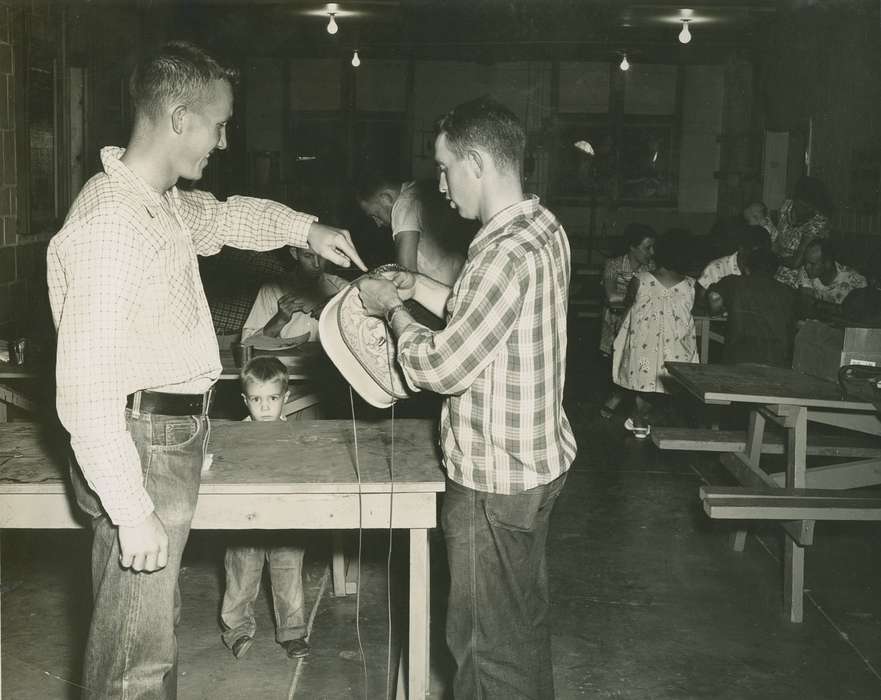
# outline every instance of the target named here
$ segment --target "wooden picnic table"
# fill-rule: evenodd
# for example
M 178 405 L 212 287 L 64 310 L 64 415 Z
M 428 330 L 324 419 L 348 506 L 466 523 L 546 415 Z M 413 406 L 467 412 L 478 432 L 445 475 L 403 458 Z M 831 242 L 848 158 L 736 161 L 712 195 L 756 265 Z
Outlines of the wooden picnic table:
M 803 621 L 804 548 L 812 543 L 816 519 L 846 519 L 849 512 L 854 520 L 874 519 L 881 511 L 879 505 L 854 494 L 843 500 L 842 491 L 881 483 L 881 424 L 871 400 L 871 389 L 851 391 L 847 400 L 841 398 L 838 384 L 789 369 L 752 364 L 732 365 L 710 365 L 669 362 L 665 365 L 673 378 L 704 404 L 753 404 L 746 436 L 739 438 L 728 433 L 718 433 L 718 440 L 707 430 L 694 431 L 695 439 L 689 441 L 680 428 L 674 445 L 671 432 L 657 427 L 651 436 L 657 445 L 668 448 L 719 451 L 719 443 L 735 449 L 722 453 L 721 462 L 748 493 L 715 492 L 706 488 L 701 492 L 705 508 L 710 516 L 733 518 L 738 512 L 743 519 L 778 519 L 785 531 L 784 601 L 791 622 Z M 851 446 L 836 438 L 827 445 L 809 443 L 808 421 L 831 425 L 863 434 Z M 807 453 L 869 457 L 862 460 L 808 468 L 806 462 Z M 784 473 L 770 473 L 761 467 L 762 454 L 782 451 L 787 459 Z M 765 427 L 768 420 L 781 427 L 786 435 L 782 445 L 766 444 Z M 734 537 L 734 548 L 742 551 L 747 531 L 739 530 Z M 818 501 L 818 490 L 830 491 L 824 501 Z M 828 508 L 829 517 L 818 517 Z M 743 499 L 733 504 L 734 497 Z
M 409 530 L 409 623 L 407 681 L 408 697 L 423 698 L 427 688 L 429 649 L 429 568 L 428 529 L 436 527 L 437 497 L 445 488 L 433 421 L 407 419 L 394 422 L 394 443 L 390 421 L 357 424 L 357 450 L 353 422 L 332 420 L 253 423 L 212 420 L 208 451 L 215 455 L 210 469 L 203 474 L 199 498 L 192 526 L 197 529 L 322 529 L 345 530 L 398 528 Z M 11 423 L 0 426 L 0 528 L 41 529 L 79 528 L 84 520 L 73 502 L 67 486 L 66 439 L 39 423 Z

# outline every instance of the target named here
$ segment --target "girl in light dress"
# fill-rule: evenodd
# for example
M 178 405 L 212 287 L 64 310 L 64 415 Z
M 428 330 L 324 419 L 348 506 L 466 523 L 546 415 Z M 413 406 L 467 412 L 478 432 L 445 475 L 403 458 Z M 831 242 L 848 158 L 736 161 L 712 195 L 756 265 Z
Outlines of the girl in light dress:
M 650 434 L 649 414 L 652 407 L 651 394 L 670 394 L 670 378 L 663 364 L 668 361 L 698 362 L 698 357 L 692 313 L 695 291 L 695 280 L 682 272 L 687 256 L 688 237 L 678 232 L 670 232 L 660 237 L 655 244 L 655 270 L 638 272 L 632 279 L 627 297 L 630 304 L 613 345 L 613 381 L 619 386 L 636 392 L 635 407 L 624 426 L 640 439 Z

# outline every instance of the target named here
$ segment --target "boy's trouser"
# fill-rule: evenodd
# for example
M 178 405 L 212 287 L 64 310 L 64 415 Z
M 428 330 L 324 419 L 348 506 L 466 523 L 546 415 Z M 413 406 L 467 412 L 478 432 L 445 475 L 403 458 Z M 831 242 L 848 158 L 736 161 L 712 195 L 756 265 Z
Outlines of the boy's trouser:
M 92 554 L 93 612 L 85 653 L 82 685 L 86 688 L 83 697 L 96 700 L 148 698 L 174 699 L 177 693 L 177 645 L 175 629 L 180 617 L 179 570 L 198 496 L 201 470 L 210 426 L 206 416 L 169 416 L 141 413 L 136 419 L 126 410 L 127 425 L 140 457 L 145 487 L 153 501 L 156 514 L 164 526 L 169 542 L 167 567 L 151 573 L 138 573 L 120 566 L 117 530 L 102 509 L 95 495 L 87 486 L 78 467 L 72 464 L 71 474 L 78 505 L 92 517 L 93 539 Z
M 447 619 L 447 642 L 457 666 L 453 685 L 454 697 L 459 700 L 551 700 L 554 696 L 548 616 L 549 598 L 546 559 L 546 543 L 552 509 L 566 479 L 565 474 L 551 483 L 514 495 L 501 495 L 475 491 L 447 479 L 442 512 L 442 523 L 446 544 L 451 580 Z
M 302 571 L 304 552 L 303 547 L 279 545 L 271 542 L 289 538 L 295 533 L 259 533 L 245 532 L 239 541 L 227 548 L 225 556 L 226 584 L 221 613 L 224 643 L 231 648 L 237 638 L 243 635 L 254 637 L 256 630 L 254 605 L 259 593 L 264 561 L 269 562 L 276 639 L 279 643 L 304 637 L 306 633 Z

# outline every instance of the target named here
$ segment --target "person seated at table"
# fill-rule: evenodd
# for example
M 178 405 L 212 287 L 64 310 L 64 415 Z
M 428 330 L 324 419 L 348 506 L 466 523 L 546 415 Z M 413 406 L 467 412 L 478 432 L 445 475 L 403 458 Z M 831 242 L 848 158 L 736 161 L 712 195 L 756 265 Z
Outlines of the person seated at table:
M 602 282 L 606 302 L 603 314 L 600 343 L 600 353 L 606 357 L 611 357 L 613 342 L 624 316 L 624 310 L 619 307 L 624 300 L 631 280 L 636 273 L 654 269 L 654 243 L 657 233 L 649 226 L 632 222 L 624 229 L 623 236 L 628 251 L 624 254 L 607 260 L 604 267 Z M 621 392 L 614 389 L 599 411 L 601 418 L 610 419 L 624 398 Z
M 793 343 L 798 312 L 798 299 L 795 290 L 775 280 L 774 275 L 778 266 L 776 258 L 768 248 L 761 248 L 749 252 L 740 258 L 742 275 L 730 275 L 713 284 L 707 292 L 708 307 L 713 314 L 727 313 L 728 319 L 723 350 L 723 362 L 728 364 L 743 363 L 758 363 L 791 368 Z
M 773 250 L 780 259 L 781 265 L 776 274 L 776 279 L 794 288 L 799 288 L 799 271 L 804 262 L 804 255 L 808 246 L 813 240 L 829 238 L 830 232 L 830 222 L 829 215 L 832 210 L 832 203 L 824 184 L 816 178 L 804 175 L 797 181 L 791 198 L 786 200 L 781 207 L 777 227 L 779 232 L 774 242 Z
M 847 297 L 853 290 L 867 287 L 867 279 L 854 270 L 837 262 L 833 247 L 830 241 L 823 239 L 813 241 L 807 246 L 804 256 L 804 265 L 800 272 L 798 280 L 799 292 L 816 306 L 818 311 L 836 312 Z
M 760 226 L 767 231 L 772 245 L 778 234 L 777 228 L 769 216 L 769 212 L 767 207 L 762 201 L 756 201 L 748 205 L 743 211 L 743 218 L 747 225 L 754 226 Z
M 291 543 L 292 534 L 288 531 L 266 533 L 245 531 L 231 536 L 234 541 L 227 546 L 224 561 L 226 582 L 221 611 L 222 639 L 236 659 L 241 659 L 252 646 L 256 630 L 254 604 L 258 596 L 265 562 L 269 565 L 277 641 L 291 659 L 303 657 L 310 652 L 305 618 L 302 567 L 305 548 Z M 250 360 L 241 371 L 242 398 L 249 414 L 244 420 L 260 422 L 286 420 L 282 411 L 288 397 L 288 370 L 277 357 L 258 356 Z
M 637 392 L 635 407 L 624 426 L 638 438 L 646 438 L 650 432 L 649 416 L 652 406 L 650 395 L 655 394 L 668 394 L 670 390 L 665 381 L 668 375 L 663 363 L 670 361 L 698 363 L 698 357 L 692 308 L 695 294 L 695 281 L 681 271 L 688 256 L 688 237 L 668 232 L 656 241 L 654 258 L 656 270 L 635 273 L 628 291 L 629 308 L 613 344 L 613 380 L 618 386 Z
M 768 233 L 761 225 L 741 225 L 737 231 L 737 248 L 733 253 L 710 261 L 704 268 L 698 280 L 701 290 L 705 291 L 709 289 L 711 285 L 730 275 L 742 275 L 742 258 L 751 251 L 762 249 L 770 249 L 771 243 Z
M 310 250 L 289 248 L 290 254 L 296 262 L 296 274 L 291 280 L 284 282 L 276 281 L 264 284 L 260 289 L 242 329 L 242 341 L 260 335 L 272 338 L 290 339 L 308 336 L 303 340 L 316 341 L 318 336 L 318 315 L 327 301 L 348 284 L 346 280 L 325 271 L 325 261 Z
M 460 222 L 440 194 L 436 183 L 405 181 L 380 173 L 372 173 L 363 177 L 358 185 L 356 195 L 360 208 L 380 228 L 390 228 L 395 245 L 396 262 L 407 269 L 416 271 L 451 287 L 455 284 L 464 263 L 467 241 L 476 231 L 473 226 Z

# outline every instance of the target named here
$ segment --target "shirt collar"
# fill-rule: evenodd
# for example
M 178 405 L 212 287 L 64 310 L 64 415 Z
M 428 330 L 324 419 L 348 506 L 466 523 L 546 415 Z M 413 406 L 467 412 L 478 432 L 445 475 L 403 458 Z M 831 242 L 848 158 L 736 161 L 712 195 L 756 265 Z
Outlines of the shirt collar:
M 469 257 L 474 255 L 491 243 L 498 235 L 502 234 L 515 219 L 522 217 L 529 219 L 535 218 L 542 211 L 538 195 L 527 195 L 526 198 L 505 208 L 496 214 L 480 228 L 469 246 Z
M 148 184 L 145 180 L 135 173 L 120 160 L 126 151 L 124 147 L 111 146 L 105 146 L 99 151 L 104 172 L 110 177 L 121 182 L 130 189 L 135 190 L 147 196 L 151 202 L 162 209 L 164 200 L 164 196 Z M 177 205 L 177 189 L 174 185 L 169 191 L 170 199 Z M 158 213 L 148 208 L 152 215 Z

